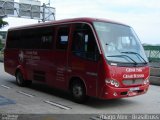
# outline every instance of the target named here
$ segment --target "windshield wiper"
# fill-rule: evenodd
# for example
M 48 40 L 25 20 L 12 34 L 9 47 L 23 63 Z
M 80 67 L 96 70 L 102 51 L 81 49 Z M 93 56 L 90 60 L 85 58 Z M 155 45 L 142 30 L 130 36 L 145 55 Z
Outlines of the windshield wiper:
M 138 53 L 130 51 L 126 51 L 128 52 L 121 52 L 121 53 L 134 54 L 138 56 L 138 59 L 140 57 L 141 58 L 140 61 L 142 59 L 145 63 L 146 64 L 147 64 L 146 60 Z
M 130 57 L 126 55 L 113 55 L 109 56 L 106 57 L 121 57 L 125 58 L 126 57 L 130 59 L 130 60 L 134 62 L 135 65 L 137 65 L 137 62 Z

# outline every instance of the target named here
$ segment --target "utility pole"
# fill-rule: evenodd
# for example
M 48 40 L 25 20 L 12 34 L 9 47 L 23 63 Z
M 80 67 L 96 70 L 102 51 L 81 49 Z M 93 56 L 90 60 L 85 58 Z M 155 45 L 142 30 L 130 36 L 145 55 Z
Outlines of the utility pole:
M 50 0 L 49 0 L 48 4 L 50 7 Z
M 42 22 L 45 22 L 45 8 L 46 6 L 44 2 L 42 6 L 43 7 L 42 20 Z

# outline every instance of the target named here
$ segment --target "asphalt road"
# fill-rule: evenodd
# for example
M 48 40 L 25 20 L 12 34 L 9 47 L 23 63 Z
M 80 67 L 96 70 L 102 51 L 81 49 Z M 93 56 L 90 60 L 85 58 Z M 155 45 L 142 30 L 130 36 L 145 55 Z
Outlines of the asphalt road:
M 15 77 L 12 76 L 4 72 L 4 70 L 3 63 L 0 63 L 0 113 L 5 114 L 9 113 L 10 114 L 64 114 L 90 114 L 86 116 L 85 117 L 89 118 L 93 116 L 93 114 L 114 114 L 112 113 L 121 114 L 139 114 L 148 113 L 152 114 L 156 113 L 160 113 L 160 86 L 158 86 L 150 85 L 149 91 L 146 94 L 139 96 L 127 98 L 112 100 L 101 100 L 93 98 L 90 98 L 87 103 L 83 104 L 78 104 L 73 102 L 69 94 L 61 91 L 50 88 L 46 85 L 38 83 L 33 83 L 31 87 L 21 87 L 17 86 L 15 81 Z M 79 118 L 83 119 L 83 116 L 79 115 Z M 49 120 L 51 119 L 47 118 L 44 120 Z M 74 119 L 74 116 L 69 119 Z M 60 116 L 57 118 L 61 118 Z

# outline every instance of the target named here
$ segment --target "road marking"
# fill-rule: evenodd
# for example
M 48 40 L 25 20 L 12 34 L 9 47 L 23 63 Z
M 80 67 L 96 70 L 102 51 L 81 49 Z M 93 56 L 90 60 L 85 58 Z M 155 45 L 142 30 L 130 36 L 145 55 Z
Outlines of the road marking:
M 11 88 L 5 85 L 1 85 L 1 87 L 8 89 L 9 89 Z
M 48 100 L 44 101 L 44 102 L 52 105 L 58 107 L 62 109 L 68 110 L 72 108 L 56 103 L 51 101 L 46 101 Z
M 20 91 L 16 91 L 19 93 L 29 97 L 33 97 L 35 96 L 30 94 Z
M 90 118 L 92 120 L 104 120 L 99 118 L 101 117 L 96 116 L 95 118 L 95 116 Z

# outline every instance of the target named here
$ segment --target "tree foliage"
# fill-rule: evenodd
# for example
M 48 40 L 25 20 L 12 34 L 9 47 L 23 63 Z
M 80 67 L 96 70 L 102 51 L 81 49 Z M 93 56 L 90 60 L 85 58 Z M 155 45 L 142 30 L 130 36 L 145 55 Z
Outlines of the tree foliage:
M 7 24 L 8 26 L 8 22 L 2 20 L 4 19 L 0 18 L 0 30 L 3 26 L 4 28 Z
M 0 51 L 2 49 L 4 45 L 3 46 L 2 42 L 0 38 Z

